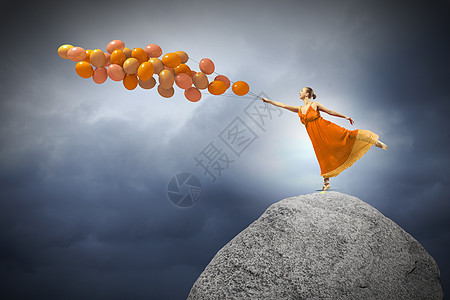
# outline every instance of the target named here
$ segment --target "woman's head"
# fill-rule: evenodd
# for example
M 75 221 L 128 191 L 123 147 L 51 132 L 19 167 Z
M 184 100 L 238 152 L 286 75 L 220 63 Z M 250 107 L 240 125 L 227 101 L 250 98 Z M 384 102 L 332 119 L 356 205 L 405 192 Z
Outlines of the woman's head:
M 300 97 L 303 101 L 305 98 L 316 99 L 317 96 L 314 93 L 313 89 L 309 87 L 304 87 L 300 93 Z

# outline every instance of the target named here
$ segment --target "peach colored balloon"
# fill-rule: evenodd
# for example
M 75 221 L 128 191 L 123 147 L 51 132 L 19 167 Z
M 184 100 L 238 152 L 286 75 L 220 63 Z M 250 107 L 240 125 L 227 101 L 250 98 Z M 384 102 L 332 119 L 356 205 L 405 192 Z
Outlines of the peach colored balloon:
M 168 89 L 172 87 L 174 83 L 174 77 L 171 71 L 167 70 L 164 70 L 160 72 L 159 76 L 159 80 L 160 86 L 164 89 Z
M 126 59 L 127 59 L 125 54 L 124 54 L 122 50 L 119 50 L 117 49 L 112 52 L 111 57 L 110 59 L 112 64 L 116 64 L 122 66 Z
M 116 64 L 111 64 L 107 69 L 108 76 L 113 80 L 116 81 L 122 81 L 126 74 L 122 67 Z
M 157 58 L 152 58 L 148 61 L 151 62 L 153 64 L 154 68 L 154 72 L 155 74 L 159 74 L 163 69 L 164 71 L 164 66 L 161 60 Z
M 234 83 L 232 87 L 232 90 L 236 95 L 241 96 L 242 96 L 248 93 L 249 91 L 249 86 L 246 82 L 242 81 L 238 81 Z
M 88 78 L 92 77 L 93 73 L 93 67 L 88 62 L 84 61 L 81 61 L 77 63 L 75 67 L 76 72 L 80 77 L 84 78 Z
M 86 57 L 86 50 L 80 47 L 73 47 L 67 50 L 67 57 L 71 60 L 76 62 L 83 61 Z
M 215 68 L 214 64 L 210 59 L 206 58 L 205 58 L 201 60 L 199 64 L 199 67 L 202 72 L 208 75 L 212 74 L 214 72 Z
M 192 102 L 196 102 L 200 100 L 201 98 L 201 93 L 197 88 L 193 87 L 190 88 L 185 90 L 184 93 L 185 97 L 190 101 Z
M 182 89 L 187 89 L 191 87 L 193 82 L 191 77 L 184 73 L 180 73 L 175 76 L 175 82 L 178 87 Z
M 191 76 L 191 71 L 190 67 L 185 64 L 181 63 L 183 64 L 181 64 L 174 68 L 175 74 L 184 73 L 188 75 L 189 76 Z
M 162 54 L 162 50 L 158 45 L 154 44 L 150 44 L 146 46 L 145 49 L 144 49 L 148 56 L 148 57 L 153 58 L 157 58 L 161 56 Z
M 205 89 L 208 87 L 209 83 L 207 76 L 203 73 L 201 72 L 197 72 L 193 77 L 193 82 L 196 88 L 201 89 Z
M 95 68 L 93 75 L 93 79 L 95 83 L 100 84 L 106 81 L 107 77 L 107 71 L 105 67 Z
M 73 48 L 73 46 L 68 44 L 63 44 L 65 45 L 61 45 L 58 49 L 58 54 L 61 58 L 66 59 L 68 59 L 67 55 L 67 51 L 71 48 Z
M 132 54 L 131 54 L 133 58 L 136 58 L 139 62 L 141 65 L 144 62 L 148 61 L 149 58 L 148 57 L 146 52 L 141 48 L 137 47 L 132 50 Z
M 140 80 L 145 81 L 149 80 L 153 75 L 154 73 L 154 67 L 152 63 L 147 61 L 143 63 L 138 67 L 138 69 L 137 74 Z
M 228 89 L 229 88 L 231 83 L 230 84 L 230 80 L 225 76 L 223 75 L 219 75 L 217 76 L 216 76 L 214 80 L 219 81 L 221 81 L 225 83 L 226 85 L 226 89 Z
M 123 50 L 124 53 L 127 59 L 130 58 L 132 58 L 132 50 L 129 48 L 125 47 Z
M 90 58 L 91 62 L 94 67 L 99 68 L 103 66 L 105 64 L 106 60 L 105 56 L 102 50 L 100 49 L 96 49 L 91 53 Z
M 145 89 L 149 89 L 153 88 L 156 84 L 156 82 L 155 78 L 151 77 L 149 80 L 145 81 L 143 81 L 139 79 L 138 83 L 141 88 Z
M 193 70 L 191 70 L 191 75 L 192 79 L 197 72 Z
M 171 71 L 174 76 L 174 78 L 177 74 L 175 72 L 174 68 L 172 68 L 164 67 L 165 70 L 167 70 Z
M 187 62 L 189 58 L 186 52 L 182 51 L 175 51 L 174 53 L 179 55 L 181 59 L 181 63 L 183 63 L 183 64 Z
M 164 89 L 160 84 L 158 87 L 158 93 L 162 96 L 166 98 L 169 98 L 173 96 L 174 95 L 174 91 L 173 87 L 167 88 L 169 89 Z
M 104 67 L 106 67 L 110 65 L 111 63 L 111 54 L 107 53 L 104 53 L 105 57 L 105 62 Z
M 123 84 L 125 88 L 129 90 L 133 90 L 137 87 L 138 83 L 138 79 L 136 74 L 126 74 L 123 80 Z
M 106 47 L 108 53 L 111 54 L 115 50 L 123 50 L 125 47 L 125 45 L 123 41 L 119 40 L 114 40 L 109 43 L 108 42 L 107 49 Z
M 126 73 L 129 74 L 136 74 L 140 64 L 139 65 L 139 61 L 135 58 L 128 58 L 123 64 L 123 68 Z

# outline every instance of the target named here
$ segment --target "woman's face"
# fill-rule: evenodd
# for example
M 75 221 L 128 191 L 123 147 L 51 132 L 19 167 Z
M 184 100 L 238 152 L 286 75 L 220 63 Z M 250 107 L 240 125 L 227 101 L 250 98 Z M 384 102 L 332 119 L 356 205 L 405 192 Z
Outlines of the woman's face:
M 304 87 L 300 92 L 300 99 L 304 100 L 306 96 L 306 93 Z

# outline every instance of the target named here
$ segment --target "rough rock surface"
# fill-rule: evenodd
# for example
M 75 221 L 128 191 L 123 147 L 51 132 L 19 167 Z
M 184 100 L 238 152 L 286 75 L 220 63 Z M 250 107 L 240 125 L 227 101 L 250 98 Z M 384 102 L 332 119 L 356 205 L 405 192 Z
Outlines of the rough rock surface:
M 443 299 L 439 270 L 435 261 L 415 239 L 396 224 L 371 206 L 357 198 L 346 194 L 330 191 L 324 194 L 317 193 L 287 198 L 272 205 L 254 222 L 235 237 L 218 252 L 199 277 L 191 289 L 188 299 L 364 299 Z

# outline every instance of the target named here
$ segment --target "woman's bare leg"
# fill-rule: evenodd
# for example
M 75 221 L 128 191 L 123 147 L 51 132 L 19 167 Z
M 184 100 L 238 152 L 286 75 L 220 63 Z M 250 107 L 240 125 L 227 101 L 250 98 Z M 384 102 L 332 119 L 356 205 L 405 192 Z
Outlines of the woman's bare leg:
M 324 178 L 324 184 L 322 190 L 323 191 L 325 191 L 329 189 L 330 188 L 329 179 L 330 178 Z
M 375 146 L 380 148 L 386 150 L 388 149 L 387 145 L 380 141 L 377 141 L 377 144 L 376 142 Z

